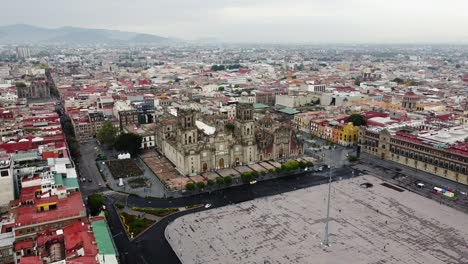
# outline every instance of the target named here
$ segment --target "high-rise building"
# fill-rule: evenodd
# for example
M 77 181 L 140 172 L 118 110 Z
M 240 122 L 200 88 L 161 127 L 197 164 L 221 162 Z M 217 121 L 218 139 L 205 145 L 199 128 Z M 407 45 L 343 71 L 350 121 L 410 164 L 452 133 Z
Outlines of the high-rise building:
M 17 46 L 16 49 L 16 55 L 18 59 L 25 59 L 30 58 L 31 54 L 29 47 L 21 46 Z

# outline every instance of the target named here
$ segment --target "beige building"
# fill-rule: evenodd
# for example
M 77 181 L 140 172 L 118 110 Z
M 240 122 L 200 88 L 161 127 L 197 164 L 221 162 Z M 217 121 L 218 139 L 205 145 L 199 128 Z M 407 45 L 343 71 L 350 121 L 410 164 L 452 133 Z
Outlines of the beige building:
M 180 173 L 184 175 L 193 175 L 208 171 L 232 167 L 244 164 L 251 164 L 263 159 L 268 159 L 261 147 L 259 150 L 256 138 L 261 131 L 257 130 L 253 116 L 254 109 L 252 104 L 238 104 L 236 108 L 236 119 L 232 125 L 225 124 L 224 120 L 220 119 L 210 124 L 207 124 L 200 120 L 200 112 L 190 109 L 179 109 L 176 116 L 167 113 L 159 118 L 159 124 L 156 128 L 155 139 L 156 148 L 172 162 Z M 277 144 L 283 144 L 283 152 L 281 153 L 279 148 L 270 158 L 273 159 L 279 156 L 286 158 L 299 156 L 303 154 L 302 144 L 298 141 L 294 151 L 290 151 L 290 140 L 283 140 Z M 279 140 L 285 137 L 277 137 Z
M 404 165 L 467 185 L 468 185 L 468 143 L 465 138 L 468 138 L 468 128 L 460 126 L 437 131 L 430 131 L 427 133 L 421 133 L 416 130 L 412 130 L 408 128 L 393 132 L 386 129 L 367 128 L 363 127 L 360 129 L 359 142 L 361 147 L 361 151 L 374 155 L 384 160 L 389 160 Z
M 72 118 L 72 122 L 74 129 L 76 139 L 81 142 L 92 139 L 96 137 L 96 135 L 103 125 L 108 119 L 100 112 L 93 112 L 89 113 L 82 118 Z M 114 127 L 119 128 L 119 123 L 113 121 Z
M 19 98 L 30 98 L 34 99 L 41 98 L 49 98 L 50 96 L 50 90 L 48 85 L 46 81 L 44 80 L 38 80 L 32 82 L 31 85 L 24 87 L 17 87 L 17 94 Z

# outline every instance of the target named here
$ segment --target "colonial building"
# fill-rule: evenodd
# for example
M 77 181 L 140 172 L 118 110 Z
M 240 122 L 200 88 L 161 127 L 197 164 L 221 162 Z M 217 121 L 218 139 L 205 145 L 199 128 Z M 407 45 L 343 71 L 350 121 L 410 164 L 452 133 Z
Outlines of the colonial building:
M 256 141 L 257 145 L 258 159 L 260 161 L 273 159 L 278 160 L 291 158 L 303 155 L 303 144 L 297 137 L 296 132 L 291 123 L 282 124 L 275 121 L 267 114 L 263 119 L 259 120 L 259 125 L 255 133 Z
M 81 142 L 95 138 L 97 134 L 106 121 L 111 121 L 116 128 L 118 127 L 118 123 L 114 120 L 111 120 L 107 117 L 101 112 L 88 112 L 88 113 L 79 117 L 72 118 L 72 123 L 77 140 Z
M 404 96 L 402 100 L 402 107 L 406 109 L 416 109 L 417 106 L 419 102 L 420 97 L 413 92 L 411 91 L 412 92 L 407 92 Z
M 21 86 L 17 87 L 17 94 L 19 98 L 31 98 L 35 99 L 40 98 L 49 98 L 50 96 L 50 89 L 48 84 L 47 81 L 43 80 L 36 80 L 31 83 L 31 85 L 22 87 Z
M 138 124 L 138 112 L 135 110 L 127 110 L 123 111 L 119 111 L 118 113 L 118 116 L 120 128 L 120 130 L 123 130 L 125 126 L 130 125 Z
M 436 131 L 431 131 L 421 132 L 416 129 L 407 128 L 396 131 L 391 131 L 387 129 L 367 128 L 364 127 L 360 129 L 359 142 L 362 151 L 379 157 L 384 160 L 389 160 L 404 165 L 467 185 L 468 185 L 468 143 L 465 138 L 468 138 L 468 128 L 460 126 L 461 127 L 446 128 Z
M 244 164 L 254 163 L 263 160 L 296 157 L 303 154 L 303 146 L 292 131 L 293 127 L 267 127 L 257 128 L 254 121 L 254 109 L 252 104 L 238 104 L 236 108 L 236 118 L 233 124 L 225 124 L 224 120 L 220 119 L 209 124 L 200 121 L 200 112 L 190 109 L 179 109 L 176 116 L 167 113 L 159 118 L 159 124 L 156 128 L 155 139 L 156 148 L 174 164 L 179 172 L 185 175 L 193 175 L 207 171 L 232 167 Z M 262 141 L 262 145 L 258 146 L 257 139 L 268 138 L 267 142 Z

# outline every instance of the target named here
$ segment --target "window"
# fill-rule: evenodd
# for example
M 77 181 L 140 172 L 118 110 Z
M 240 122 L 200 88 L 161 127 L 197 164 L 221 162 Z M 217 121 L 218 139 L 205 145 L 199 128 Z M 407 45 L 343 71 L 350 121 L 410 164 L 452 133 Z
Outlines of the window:
M 2 177 L 5 177 L 9 176 L 9 171 L 8 170 L 4 170 L 0 172 L 0 176 Z

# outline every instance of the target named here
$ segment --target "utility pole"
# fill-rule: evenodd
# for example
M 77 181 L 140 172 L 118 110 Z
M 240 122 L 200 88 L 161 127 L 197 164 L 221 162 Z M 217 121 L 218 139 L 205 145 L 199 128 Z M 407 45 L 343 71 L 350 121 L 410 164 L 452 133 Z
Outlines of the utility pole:
M 327 209 L 326 221 L 325 230 L 325 235 L 323 245 L 327 247 L 329 246 L 329 223 L 330 205 L 331 191 L 332 175 L 331 170 L 332 172 L 332 168 L 330 165 L 329 174 L 328 194 Z

